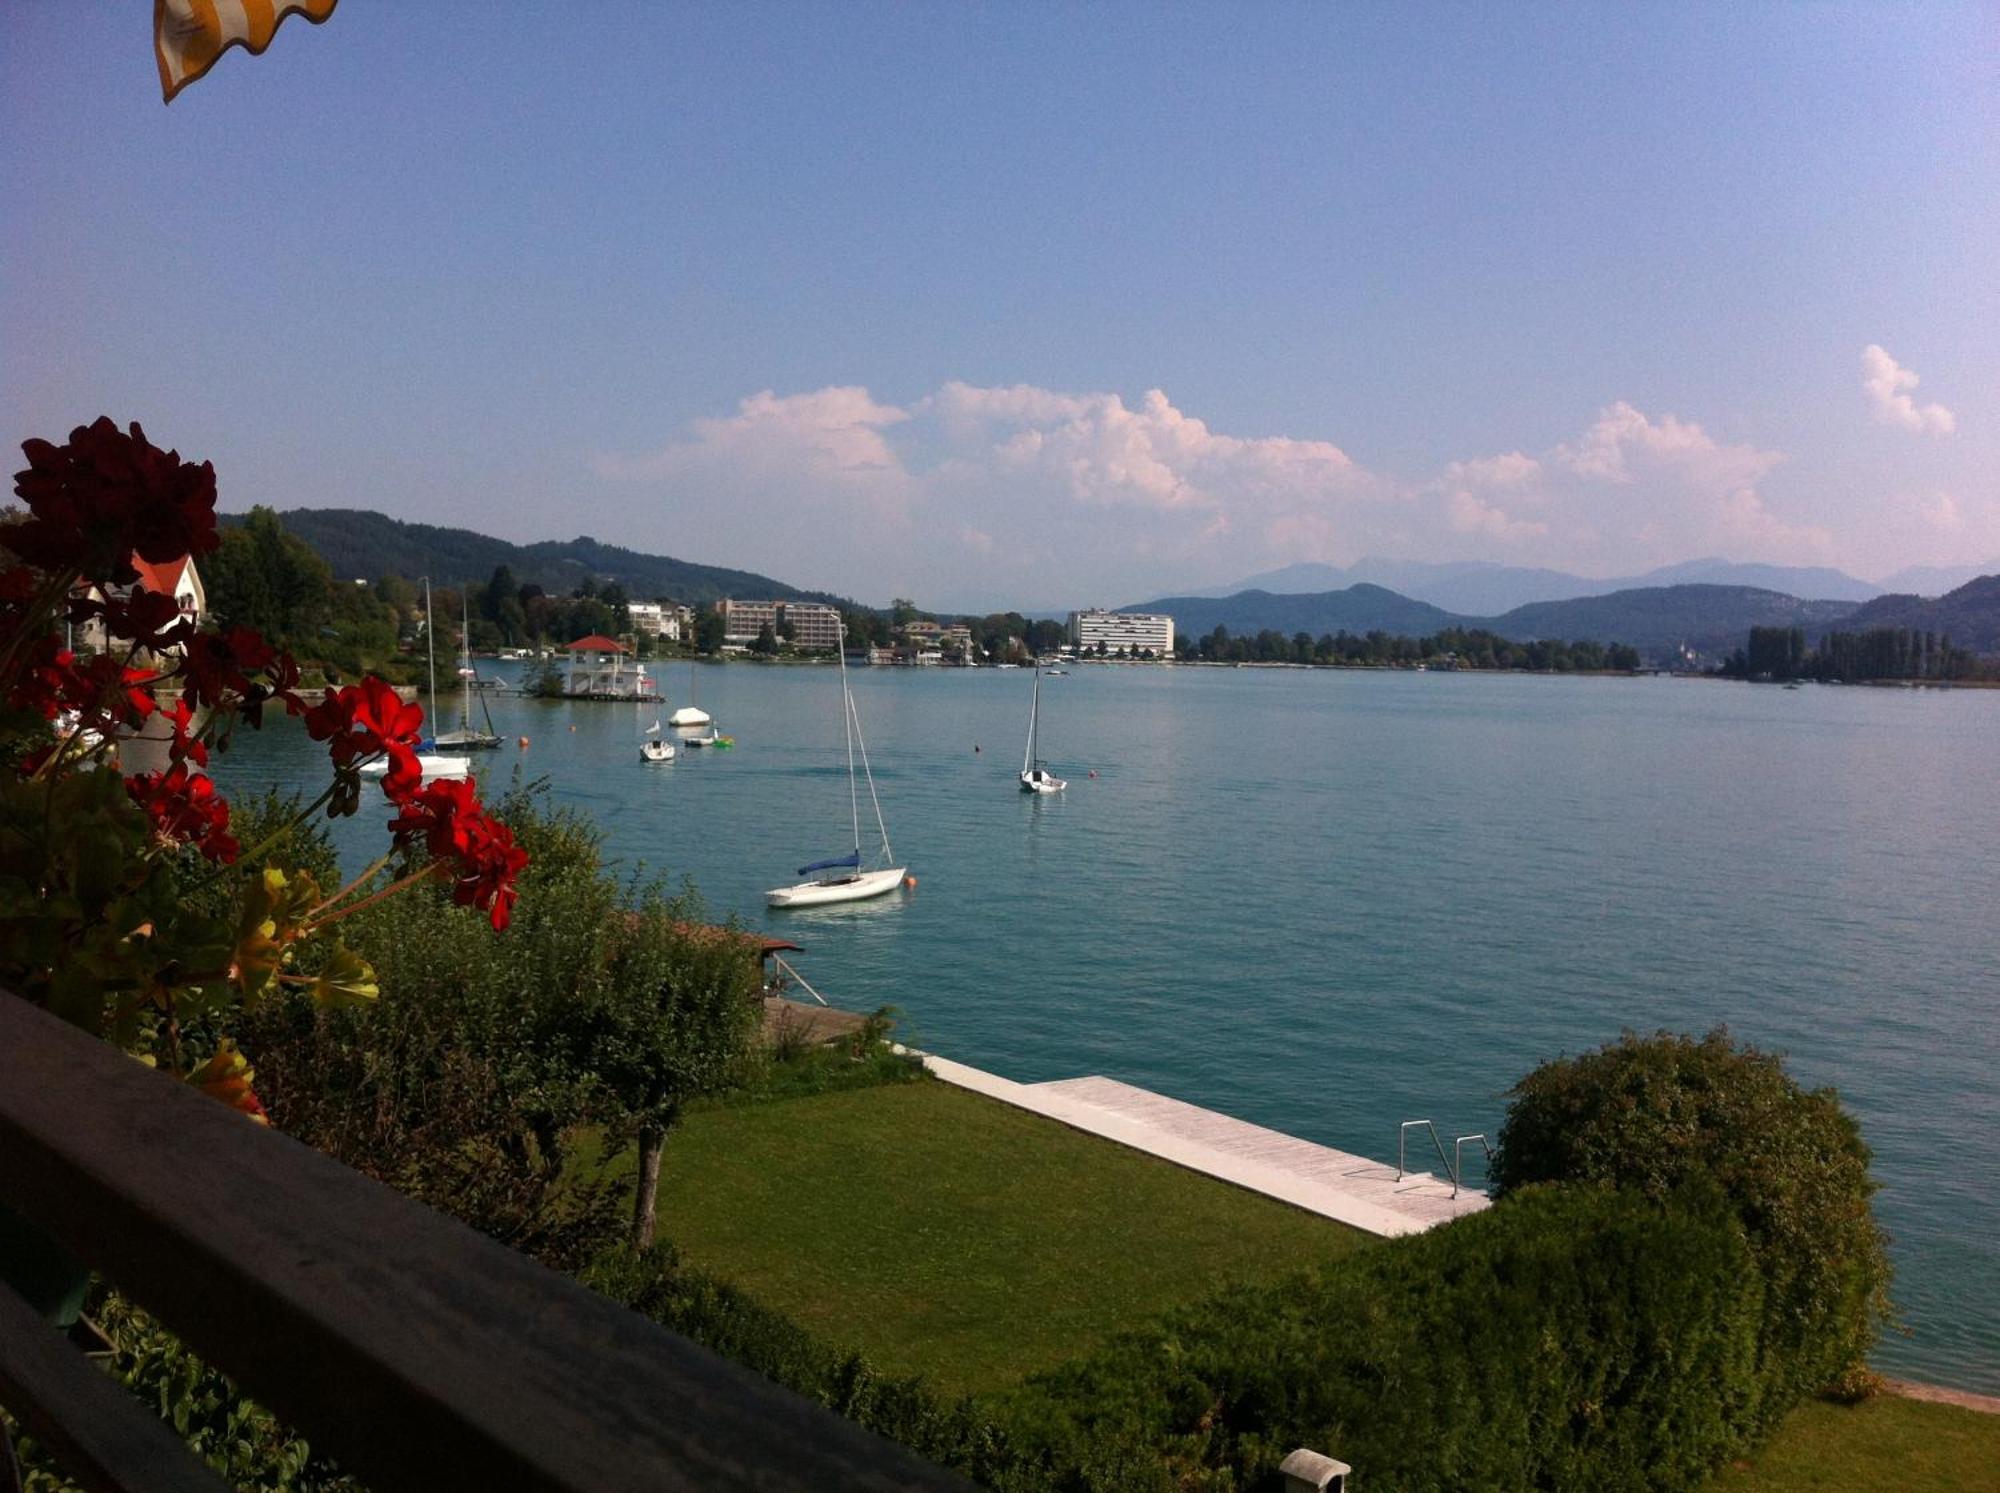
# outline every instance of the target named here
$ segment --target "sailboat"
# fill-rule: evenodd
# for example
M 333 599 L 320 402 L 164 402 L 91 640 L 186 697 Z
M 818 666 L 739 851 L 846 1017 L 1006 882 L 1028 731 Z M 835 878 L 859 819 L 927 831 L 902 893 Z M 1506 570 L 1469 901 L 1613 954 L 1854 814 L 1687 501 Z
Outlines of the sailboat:
M 642 732 L 639 751 L 641 760 L 648 763 L 671 762 L 675 757 L 675 748 L 662 734 L 661 722 L 656 718 L 652 725 Z
M 462 779 L 470 776 L 470 758 L 438 753 L 436 741 L 419 742 L 417 757 L 422 779 L 427 782 L 438 779 Z M 431 612 L 430 583 L 425 576 L 425 629 L 428 662 L 429 698 L 434 709 L 436 699 L 435 680 L 434 633 Z M 361 764 L 359 771 L 365 776 L 386 777 L 389 765 L 387 757 L 382 756 Z
M 1031 708 L 1030 727 L 1023 767 L 1018 777 L 1022 792 L 1042 794 L 1059 792 L 1066 788 L 1066 781 L 1055 777 L 1037 755 L 1038 741 L 1039 669 L 1036 670 Z
M 893 856 L 867 758 L 855 704 L 846 678 L 843 628 L 839 648 L 843 720 L 847 749 L 853 848 L 847 855 L 814 862 L 799 868 L 797 874 L 806 878 L 819 871 L 833 874 L 767 891 L 767 905 L 774 908 L 811 906 L 868 899 L 892 891 L 903 882 L 907 869 L 893 864 Z M 881 839 L 880 868 L 862 869 L 855 757 L 858 745 L 862 772 L 868 784 Z
M 712 725 L 712 717 L 694 704 L 695 695 L 696 663 L 690 658 L 690 703 L 672 712 L 666 724 L 676 728 L 692 728 Z
M 473 729 L 470 719 L 470 705 L 475 671 L 472 665 L 469 644 L 469 603 L 462 593 L 463 625 L 461 660 L 458 672 L 461 684 L 461 718 L 458 730 L 439 734 L 435 741 L 440 750 L 457 751 L 498 749 L 501 738 L 493 730 L 489 711 L 482 696 L 481 704 L 486 723 L 485 731 Z

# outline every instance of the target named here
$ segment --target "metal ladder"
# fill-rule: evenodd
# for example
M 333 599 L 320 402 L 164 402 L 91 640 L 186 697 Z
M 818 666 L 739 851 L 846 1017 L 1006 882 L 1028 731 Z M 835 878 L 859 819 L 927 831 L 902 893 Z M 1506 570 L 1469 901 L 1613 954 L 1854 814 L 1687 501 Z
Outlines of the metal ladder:
M 1427 1119 L 1404 1121 L 1399 1128 L 1397 1182 L 1402 1181 L 1407 1172 L 1406 1159 L 1406 1144 L 1408 1132 L 1415 1127 L 1425 1127 L 1452 1183 L 1452 1198 L 1456 1199 L 1460 1192 L 1462 1173 L 1463 1149 L 1467 1142 L 1478 1141 L 1489 1167 L 1493 1152 L 1485 1133 L 1474 1133 L 1456 1137 L 1453 1155 L 1447 1158 L 1440 1137 L 1433 1122 Z

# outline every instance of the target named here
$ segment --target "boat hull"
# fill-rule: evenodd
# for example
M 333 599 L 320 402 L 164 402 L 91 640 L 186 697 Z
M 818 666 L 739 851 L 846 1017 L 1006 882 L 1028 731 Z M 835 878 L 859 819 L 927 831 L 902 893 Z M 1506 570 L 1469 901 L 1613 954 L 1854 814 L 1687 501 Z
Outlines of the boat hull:
M 902 884 L 907 868 L 893 868 L 885 870 L 859 873 L 855 875 L 803 883 L 767 891 L 767 906 L 775 908 L 813 906 L 870 899 L 890 892 Z
M 712 718 L 708 713 L 691 706 L 684 706 L 671 713 L 667 723 L 674 727 L 699 727 L 711 724 Z
M 472 775 L 468 758 L 425 753 L 418 755 L 418 764 L 424 782 L 445 779 L 463 779 Z M 373 777 L 387 777 L 388 763 L 385 758 L 362 764 L 359 770 L 363 775 Z
M 1020 780 L 1021 790 L 1026 793 L 1037 794 L 1051 794 L 1063 791 L 1067 786 L 1066 781 L 1045 775 L 1039 776 L 1028 774 L 1022 774 Z

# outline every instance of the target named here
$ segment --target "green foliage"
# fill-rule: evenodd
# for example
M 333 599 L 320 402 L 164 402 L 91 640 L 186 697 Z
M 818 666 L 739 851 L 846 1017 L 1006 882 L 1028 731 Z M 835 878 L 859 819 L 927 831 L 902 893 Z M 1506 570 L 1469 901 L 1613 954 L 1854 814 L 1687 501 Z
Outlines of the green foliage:
M 241 1395 L 231 1380 L 206 1364 L 142 1310 L 114 1292 L 95 1302 L 91 1316 L 115 1349 L 106 1369 L 173 1428 L 192 1450 L 232 1486 L 289 1493 L 360 1493 L 360 1488 L 253 1401 Z M 77 1488 L 39 1444 L 15 1431 L 25 1493 L 72 1493 Z
M 1522 1487 L 1561 1490 L 1694 1488 L 1756 1429 L 1756 1328 L 1763 1292 L 1735 1219 L 1714 1195 L 1681 1195 L 1662 1207 L 1632 1192 L 1559 1188 L 1529 1190 L 1505 1205 L 1415 1238 L 1361 1252 L 1274 1286 L 1233 1289 L 1120 1338 L 1100 1352 L 1030 1381 L 998 1410 L 1018 1439 L 1064 1470 L 1058 1485 L 1079 1491 L 1268 1488 L 1279 1460 L 1297 1445 L 1323 1450 L 1360 1468 L 1371 1491 Z
M 440 883 L 424 883 L 359 913 L 341 925 L 349 948 L 372 965 L 381 996 L 371 1010 L 315 1009 L 300 996 L 265 1001 L 240 1032 L 257 1065 L 260 1094 L 279 1129 L 540 1259 L 574 1269 L 610 1239 L 619 1208 L 618 1189 L 593 1169 L 570 1166 L 578 1136 L 589 1126 L 625 1139 L 642 1127 L 668 1128 L 687 1100 L 727 1082 L 744 1064 L 759 1015 L 753 947 L 727 931 L 698 927 L 699 905 L 649 885 L 625 887 L 602 864 L 600 833 L 581 813 L 548 807 L 539 789 L 523 789 L 506 797 L 500 811 L 530 856 L 511 926 L 498 938 L 476 909 L 457 906 Z M 312 971 L 325 983 L 345 978 L 338 953 Z
M 919 1378 L 885 1377 L 861 1353 L 826 1345 L 778 1311 L 771 1310 L 720 1279 L 685 1265 L 671 1245 L 659 1244 L 644 1252 L 620 1251 L 602 1258 L 584 1278 L 587 1284 L 629 1308 L 931 1460 L 958 1469 L 992 1488 L 1028 1490 L 1050 1487 L 1036 1459 L 1020 1455 L 1005 1431 L 966 1397 L 951 1403 L 931 1392 Z
M 1517 642 L 1482 629 L 1450 627 L 1422 637 L 1398 635 L 1377 629 L 1358 635 L 1343 631 L 1314 638 L 1302 629 L 1289 636 L 1270 628 L 1251 635 L 1233 636 L 1221 625 L 1199 640 L 1177 637 L 1176 653 L 1213 662 L 1252 662 L 1361 667 L 1406 666 L 1419 663 L 1456 668 L 1553 672 L 1637 670 L 1643 662 L 1637 649 L 1618 643 L 1604 644 L 1591 640 L 1544 639 Z
M 1610 1183 L 1659 1199 L 1697 1179 L 1720 1187 L 1741 1219 L 1767 1292 L 1760 1335 L 1760 1417 L 1764 1424 L 1860 1365 L 1887 1316 L 1890 1272 L 1885 1238 L 1872 1217 L 1868 1148 L 1833 1090 L 1804 1091 L 1786 1074 L 1779 1057 L 1732 1043 L 1725 1029 L 1700 1039 L 1663 1033 L 1647 1038 L 1628 1035 L 1594 1053 L 1544 1063 L 1516 1085 L 1491 1173 L 1499 1196 L 1545 1181 Z
M 1878 680 L 1946 680 L 1975 678 L 1979 672 L 1979 660 L 1974 652 L 1954 646 L 1949 635 L 1906 627 L 1870 629 L 1858 632 L 1829 631 L 1821 638 L 1817 648 L 1808 650 L 1803 628 L 1752 627 L 1746 647 L 1735 650 L 1719 671 L 1733 678 L 1782 680 L 1805 679 L 1851 683 Z
M 325 665 L 335 675 L 356 675 L 381 664 L 396 652 L 397 609 L 368 588 L 355 586 L 352 576 L 337 578 L 310 546 L 288 532 L 273 510 L 259 506 L 239 524 L 222 528 L 218 550 L 199 561 L 210 611 L 222 624 L 249 626 L 305 663 Z

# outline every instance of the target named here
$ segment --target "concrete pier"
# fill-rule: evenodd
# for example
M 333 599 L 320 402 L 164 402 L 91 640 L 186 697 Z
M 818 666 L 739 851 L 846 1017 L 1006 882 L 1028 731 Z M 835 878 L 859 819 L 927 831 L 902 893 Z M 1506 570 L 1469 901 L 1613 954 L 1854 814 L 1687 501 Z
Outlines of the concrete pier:
M 1453 1199 L 1450 1179 L 1413 1171 L 1398 1181 L 1394 1165 L 1339 1151 L 1100 1076 L 1024 1085 L 953 1061 L 925 1055 L 925 1066 L 939 1079 L 1380 1236 L 1414 1234 L 1491 1205 L 1484 1191 L 1463 1186 Z

